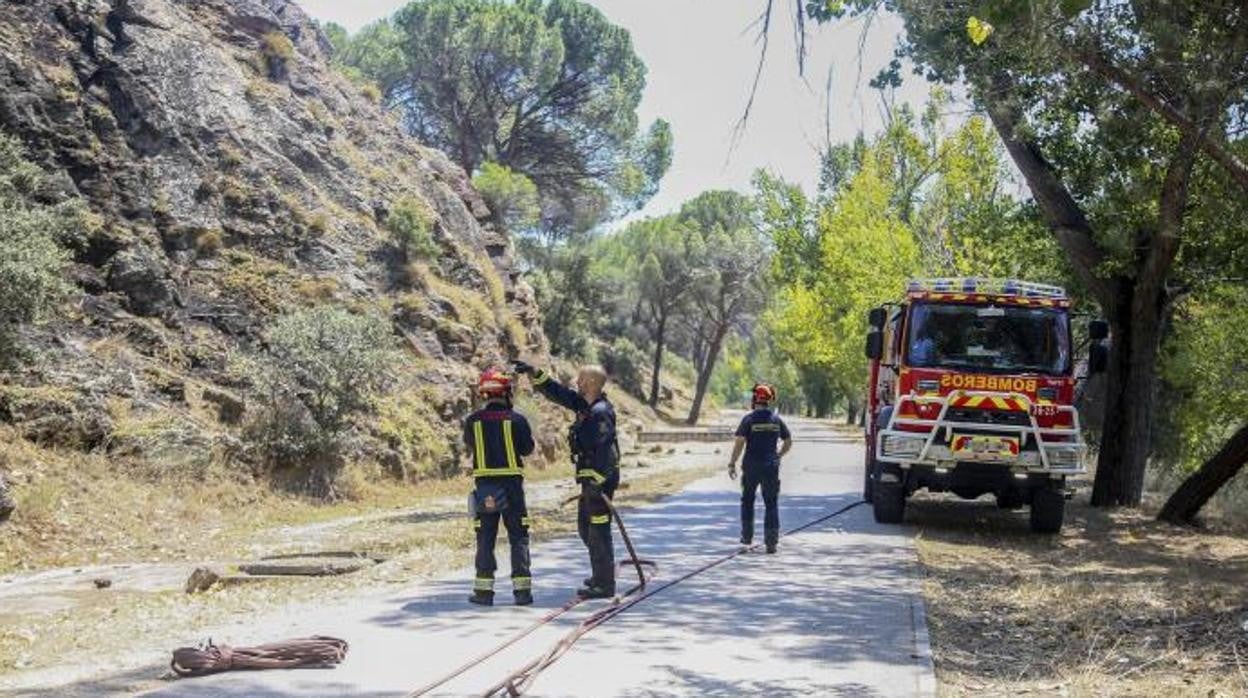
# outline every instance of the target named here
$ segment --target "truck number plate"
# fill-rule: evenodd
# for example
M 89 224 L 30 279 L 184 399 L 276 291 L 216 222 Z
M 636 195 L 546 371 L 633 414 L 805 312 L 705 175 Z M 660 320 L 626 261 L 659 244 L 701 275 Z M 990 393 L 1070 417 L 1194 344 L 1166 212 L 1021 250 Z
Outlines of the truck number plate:
M 1020 443 L 1017 437 L 954 434 L 952 441 L 952 450 L 954 454 L 964 457 L 992 459 L 1009 458 L 1017 458 L 1020 450 Z

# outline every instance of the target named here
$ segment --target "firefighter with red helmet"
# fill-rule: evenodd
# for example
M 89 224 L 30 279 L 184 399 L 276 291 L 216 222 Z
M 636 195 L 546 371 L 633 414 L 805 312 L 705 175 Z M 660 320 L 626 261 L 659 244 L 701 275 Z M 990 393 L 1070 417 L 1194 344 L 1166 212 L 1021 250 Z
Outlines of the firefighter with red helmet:
M 778 494 L 780 489 L 779 468 L 781 459 L 791 449 L 792 441 L 788 427 L 773 408 L 777 392 L 769 385 L 760 383 L 754 386 L 752 393 L 752 411 L 743 418 L 735 434 L 736 438 L 729 465 L 729 476 L 735 480 L 737 463 L 743 452 L 741 511 L 741 543 L 747 546 L 752 544 L 754 534 L 755 498 L 757 490 L 761 489 L 765 508 L 764 527 L 764 539 L 767 553 L 775 553 L 779 536 Z M 783 443 L 777 451 L 778 442 Z
M 472 457 L 475 488 L 470 499 L 476 533 L 475 584 L 469 602 L 487 606 L 494 605 L 494 577 L 497 566 L 494 550 L 500 522 L 506 527 L 510 547 L 512 584 L 515 605 L 528 605 L 533 602 L 530 571 L 529 522 L 523 485 L 523 457 L 533 453 L 534 441 L 528 420 L 512 408 L 512 378 L 501 370 L 492 368 L 480 374 L 476 392 L 484 403 L 481 408 L 467 417 L 463 425 L 463 439 Z

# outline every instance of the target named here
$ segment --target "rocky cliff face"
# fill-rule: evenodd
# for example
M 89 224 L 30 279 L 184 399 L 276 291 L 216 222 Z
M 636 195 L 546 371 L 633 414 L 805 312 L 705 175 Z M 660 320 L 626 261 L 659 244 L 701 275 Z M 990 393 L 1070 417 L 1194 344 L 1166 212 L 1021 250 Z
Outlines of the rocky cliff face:
M 0 0 L 0 130 L 20 137 L 34 160 L 58 175 L 67 194 L 81 196 L 99 218 L 70 272 L 80 293 L 54 323 L 29 332 L 40 358 L 30 369 L 0 378 L 0 418 L 32 441 L 124 453 L 174 446 L 184 451 L 237 453 L 236 425 L 246 416 L 248 385 L 230 370 L 230 356 L 258 351 L 262 331 L 274 317 L 304 305 L 332 303 L 386 313 L 409 354 L 409 365 L 376 425 L 361 427 L 360 455 L 405 472 L 448 459 L 452 417 L 468 405 L 468 381 L 478 367 L 518 353 L 546 354 L 531 291 L 515 270 L 510 240 L 489 224 L 489 212 L 464 173 L 442 155 L 415 142 L 377 105 L 367 89 L 338 75 L 328 64 L 330 46 L 314 23 L 290 0 Z M 391 211 L 401 202 L 415 201 L 428 211 L 435 252 L 415 265 L 385 231 Z

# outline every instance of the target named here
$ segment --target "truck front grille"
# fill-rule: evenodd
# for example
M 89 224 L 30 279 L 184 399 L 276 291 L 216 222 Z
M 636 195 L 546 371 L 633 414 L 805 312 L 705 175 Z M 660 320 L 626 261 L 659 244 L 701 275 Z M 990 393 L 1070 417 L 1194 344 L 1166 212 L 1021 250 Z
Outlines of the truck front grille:
M 961 423 L 975 423 L 1014 426 L 1030 426 L 1030 418 L 1027 412 L 1017 411 L 988 410 L 964 408 L 950 408 L 946 414 L 946 421 Z

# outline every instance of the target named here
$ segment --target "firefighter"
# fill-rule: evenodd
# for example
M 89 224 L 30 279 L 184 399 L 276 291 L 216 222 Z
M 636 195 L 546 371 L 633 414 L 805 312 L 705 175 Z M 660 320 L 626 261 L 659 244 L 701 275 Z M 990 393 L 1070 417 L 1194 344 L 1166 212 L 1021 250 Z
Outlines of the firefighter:
M 494 597 L 494 576 L 497 564 L 494 551 L 500 520 L 506 528 L 510 547 L 512 585 L 515 604 L 523 606 L 533 603 L 530 571 L 529 524 L 523 485 L 523 457 L 533 453 L 534 443 L 530 427 L 525 417 L 512 409 L 512 379 L 500 369 L 488 369 L 479 376 L 477 392 L 485 404 L 464 421 L 463 440 L 472 456 L 475 488 L 470 499 L 476 532 L 475 580 L 473 593 L 468 600 L 474 604 L 492 606 Z
M 609 598 L 615 595 L 615 569 L 610 510 L 603 498 L 612 498 L 619 483 L 619 452 L 616 436 L 616 419 L 614 409 L 604 392 L 606 372 L 599 366 L 585 366 L 579 372 L 576 391 L 568 388 L 525 362 L 516 362 L 516 373 L 530 375 L 535 388 L 552 401 L 577 413 L 569 432 L 569 442 L 575 469 L 575 478 L 581 489 L 578 507 L 578 531 L 589 552 L 592 574 L 576 594 L 583 598 Z
M 736 431 L 736 438 L 729 465 L 729 475 L 735 481 L 737 473 L 737 463 L 744 449 L 745 453 L 742 472 L 741 519 L 741 545 L 746 546 L 752 545 L 754 533 L 754 508 L 756 491 L 761 487 L 765 509 L 764 538 L 767 554 L 775 553 L 779 536 L 778 496 L 780 488 L 779 469 L 780 461 L 792 447 L 791 435 L 785 423 L 772 408 L 777 393 L 770 385 L 760 383 L 754 386 L 752 393 L 752 411 L 744 417 Z M 777 452 L 777 443 L 782 441 L 782 445 Z

